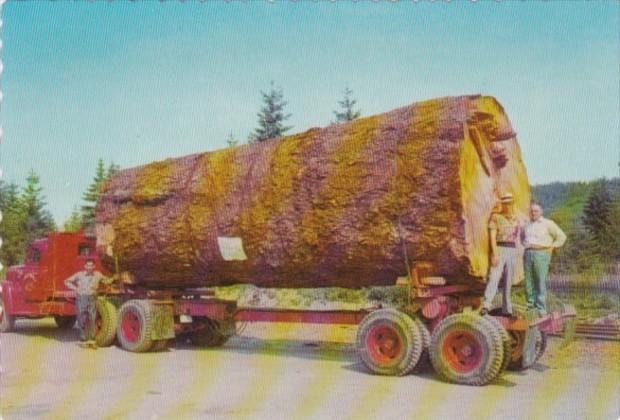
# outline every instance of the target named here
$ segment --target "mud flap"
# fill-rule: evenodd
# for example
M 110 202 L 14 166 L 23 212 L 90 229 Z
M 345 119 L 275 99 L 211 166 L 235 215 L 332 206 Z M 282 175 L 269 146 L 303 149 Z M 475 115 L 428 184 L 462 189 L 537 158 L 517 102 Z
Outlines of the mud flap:
M 164 304 L 155 302 L 153 306 L 153 327 L 151 333 L 151 340 L 166 340 L 175 338 L 173 304 Z
M 540 333 L 537 326 L 530 326 L 526 331 L 524 343 L 523 347 L 522 364 L 525 366 L 531 366 L 535 362 L 537 354 L 536 345 L 537 337 Z

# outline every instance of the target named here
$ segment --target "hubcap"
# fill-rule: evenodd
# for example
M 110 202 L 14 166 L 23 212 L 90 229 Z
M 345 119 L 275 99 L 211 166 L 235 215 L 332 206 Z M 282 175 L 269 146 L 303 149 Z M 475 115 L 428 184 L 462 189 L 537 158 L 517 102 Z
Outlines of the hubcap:
M 130 342 L 135 342 L 140 338 L 141 327 L 140 320 L 137 314 L 132 310 L 128 310 L 123 315 L 121 328 L 125 339 Z
M 379 364 L 389 364 L 400 357 L 404 348 L 402 340 L 397 330 L 390 326 L 386 325 L 381 325 L 371 329 L 368 334 L 366 344 L 370 355 L 375 362 Z
M 443 354 L 444 358 L 453 369 L 459 372 L 469 372 L 477 368 L 481 364 L 483 352 L 483 347 L 476 336 L 468 332 L 456 331 L 447 335 L 444 340 L 443 349 Z

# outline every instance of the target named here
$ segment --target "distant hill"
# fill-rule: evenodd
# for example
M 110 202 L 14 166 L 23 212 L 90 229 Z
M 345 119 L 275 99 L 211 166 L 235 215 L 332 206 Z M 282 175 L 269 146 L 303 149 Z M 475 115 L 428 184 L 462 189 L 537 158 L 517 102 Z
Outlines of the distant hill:
M 546 212 L 552 212 L 558 207 L 568 205 L 575 207 L 583 206 L 594 185 L 598 181 L 576 182 L 556 182 L 531 186 L 533 198 L 542 204 Z M 615 188 L 616 190 L 620 189 L 620 178 L 608 179 L 610 189 Z
M 555 219 L 559 225 L 568 228 L 582 215 L 584 207 L 594 186 L 599 180 L 594 181 L 580 182 L 555 182 L 547 184 L 535 185 L 531 187 L 533 199 L 541 203 L 546 214 Z M 609 191 L 620 191 L 620 178 L 607 179 Z
M 555 221 L 568 235 L 567 244 L 557 252 L 552 264 L 552 271 L 586 272 L 590 269 L 600 269 L 596 262 L 601 262 L 598 251 L 594 251 L 583 223 L 584 209 L 594 188 L 600 180 L 583 182 L 555 182 L 548 184 L 531 186 L 533 199 L 541 203 L 545 211 L 545 215 Z M 608 190 L 612 196 L 620 196 L 620 178 L 606 179 Z M 616 223 L 620 224 L 620 220 Z

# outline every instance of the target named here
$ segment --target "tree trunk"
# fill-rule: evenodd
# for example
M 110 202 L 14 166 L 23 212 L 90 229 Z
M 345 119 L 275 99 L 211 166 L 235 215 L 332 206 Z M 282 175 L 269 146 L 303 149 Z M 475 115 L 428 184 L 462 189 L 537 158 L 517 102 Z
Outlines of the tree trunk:
M 434 274 L 445 276 L 450 282 L 473 281 L 484 277 L 488 268 L 488 219 L 501 192 L 514 194 L 517 213 L 524 214 L 529 200 L 529 186 L 518 143 L 501 105 L 493 97 L 467 96 L 429 100 L 378 115 L 259 143 L 167 160 L 117 172 L 104 187 L 96 214 L 98 241 L 107 268 L 130 272 L 138 283 L 154 286 L 208 286 L 248 282 L 263 287 L 357 287 L 394 284 L 397 276 L 406 275 L 406 260 L 431 262 Z

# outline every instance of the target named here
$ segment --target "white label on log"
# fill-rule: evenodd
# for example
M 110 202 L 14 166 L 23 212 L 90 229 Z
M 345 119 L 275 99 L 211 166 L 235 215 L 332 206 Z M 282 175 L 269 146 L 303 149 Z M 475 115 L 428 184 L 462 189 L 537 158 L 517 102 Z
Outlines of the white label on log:
M 219 248 L 222 258 L 226 261 L 240 261 L 247 260 L 247 257 L 244 251 L 241 237 L 218 237 L 217 239 Z

